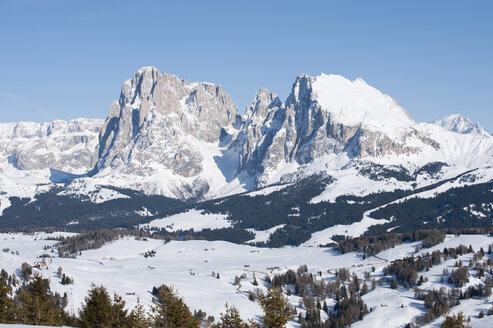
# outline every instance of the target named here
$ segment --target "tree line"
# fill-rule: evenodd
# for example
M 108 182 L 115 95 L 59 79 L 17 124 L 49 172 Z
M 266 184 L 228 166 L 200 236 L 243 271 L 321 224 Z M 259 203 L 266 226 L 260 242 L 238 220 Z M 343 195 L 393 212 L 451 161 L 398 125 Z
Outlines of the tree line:
M 126 309 L 124 300 L 116 293 L 111 297 L 105 287 L 92 285 L 82 305 L 78 315 L 68 313 L 65 309 L 68 303 L 66 293 L 62 296 L 51 291 L 48 280 L 36 274 L 22 282 L 14 275 L 8 275 L 4 269 L 0 277 L 0 323 L 15 324 L 60 326 L 64 325 L 83 328 L 199 328 L 201 324 L 215 328 L 280 328 L 286 325 L 291 316 L 288 310 L 288 300 L 283 296 L 281 288 L 269 287 L 266 293 L 261 293 L 257 299 L 263 311 L 263 315 L 259 321 L 245 321 L 241 318 L 238 308 L 230 307 L 226 302 L 225 311 L 215 323 L 213 316 L 205 319 L 206 313 L 200 310 L 192 312 L 172 286 L 163 285 L 153 288 L 153 295 L 152 304 L 148 312 L 139 300 L 133 309 Z

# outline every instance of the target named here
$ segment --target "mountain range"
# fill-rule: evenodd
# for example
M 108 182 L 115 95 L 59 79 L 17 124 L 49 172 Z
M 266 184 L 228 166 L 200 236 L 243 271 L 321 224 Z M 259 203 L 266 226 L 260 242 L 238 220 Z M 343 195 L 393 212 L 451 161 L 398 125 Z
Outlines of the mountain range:
M 28 205 L 41 194 L 56 190 L 57 195 L 72 196 L 93 195 L 89 202 L 102 203 L 127 197 L 120 190 L 132 190 L 140 195 L 157 195 L 194 205 L 205 201 L 238 195 L 267 195 L 318 177 L 319 192 L 306 201 L 311 204 L 338 202 L 338 197 L 347 196 L 365 197 L 384 192 L 420 190 L 438 183 L 445 192 L 443 184 L 467 173 L 469 177 L 449 184 L 449 188 L 491 183 L 493 176 L 493 138 L 475 123 L 459 115 L 452 115 L 431 123 L 418 123 L 393 99 L 359 79 L 352 81 L 338 75 L 298 75 L 285 102 L 270 90 L 260 89 L 243 115 L 239 113 L 232 99 L 219 85 L 202 82 L 189 82 L 151 67 L 143 67 L 130 79 L 124 82 L 119 99 L 112 104 L 106 120 L 84 119 L 46 123 L 21 122 L 0 124 L 0 209 L 2 213 L 19 199 Z

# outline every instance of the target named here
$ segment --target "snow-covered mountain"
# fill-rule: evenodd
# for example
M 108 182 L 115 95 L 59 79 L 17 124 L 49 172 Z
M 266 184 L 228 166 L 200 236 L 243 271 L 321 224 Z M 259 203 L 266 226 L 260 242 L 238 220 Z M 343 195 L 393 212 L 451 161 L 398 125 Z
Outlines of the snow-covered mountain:
M 111 106 L 109 115 L 100 131 L 99 155 L 95 170 L 97 179 L 108 180 L 110 183 L 144 190 L 148 193 L 171 195 L 180 198 L 200 197 L 209 192 L 217 185 L 226 183 L 220 164 L 222 155 L 220 151 L 221 136 L 239 119 L 236 107 L 231 99 L 220 86 L 209 83 L 191 83 L 169 74 L 161 74 L 155 67 L 144 67 L 138 71 L 132 80 L 128 80 L 123 84 L 120 99 Z
M 464 117 L 459 114 L 453 114 L 442 118 L 442 119 L 434 121 L 433 123 L 441 126 L 451 131 L 463 134 L 475 134 L 485 136 L 489 135 L 480 125 L 479 123 L 471 121 L 470 119 Z
M 11 205 L 9 198 L 13 196 L 30 198 L 41 192 L 48 190 L 60 182 L 66 181 L 85 174 L 94 166 L 98 158 L 97 153 L 98 135 L 104 120 L 80 118 L 68 121 L 56 121 L 48 123 L 21 122 L 13 123 L 0 123 L 0 216 L 4 209 Z
M 15 123 L 0 123 L 0 165 L 9 164 L 17 170 L 35 170 L 49 168 L 75 173 L 85 173 L 94 166 L 98 158 L 96 150 L 98 142 L 98 134 L 103 123 L 101 119 L 80 119 L 67 121 L 56 121 L 48 123 L 21 122 Z
M 455 115 L 432 124 L 415 122 L 395 100 L 359 79 L 352 81 L 338 75 L 298 75 L 285 102 L 268 90 L 261 88 L 241 118 L 231 98 L 220 86 L 211 83 L 186 81 L 167 73 L 160 73 L 155 67 L 144 67 L 123 84 L 119 100 L 113 103 L 106 121 L 81 119 L 68 122 L 0 124 L 0 184 L 5 196 L 14 195 L 32 197 L 42 184 L 44 190 L 55 183 L 72 181 L 69 188 L 72 192 L 84 193 L 103 185 L 133 189 L 180 199 L 210 199 L 252 190 L 279 183 L 291 183 L 320 172 L 333 177 L 335 181 L 313 202 L 335 199 L 338 195 L 355 193 L 362 195 L 382 190 L 409 189 L 411 185 L 422 186 L 433 180 L 449 178 L 470 170 L 479 169 L 484 179 L 488 179 L 493 163 L 493 139 L 476 124 Z M 410 178 L 400 182 L 388 176 L 377 180 L 371 178 L 379 170 L 406 171 Z M 434 162 L 443 162 L 439 174 L 425 178 L 419 174 L 421 167 Z M 472 132 L 459 134 L 451 131 Z
M 284 170 L 292 171 L 292 167 L 306 166 L 325 156 L 335 156 L 357 159 L 369 157 L 382 157 L 388 155 L 407 155 L 420 152 L 424 147 L 440 148 L 439 144 L 422 131 L 409 115 L 396 101 L 367 84 L 361 79 L 351 81 L 339 75 L 322 75 L 315 77 L 300 75 L 295 81 L 291 93 L 284 104 L 275 95 L 266 90 L 261 90 L 245 114 L 243 127 L 232 147 L 241 153 L 240 170 L 244 169 L 248 174 L 257 176 L 257 187 L 276 182 L 280 178 L 276 174 Z

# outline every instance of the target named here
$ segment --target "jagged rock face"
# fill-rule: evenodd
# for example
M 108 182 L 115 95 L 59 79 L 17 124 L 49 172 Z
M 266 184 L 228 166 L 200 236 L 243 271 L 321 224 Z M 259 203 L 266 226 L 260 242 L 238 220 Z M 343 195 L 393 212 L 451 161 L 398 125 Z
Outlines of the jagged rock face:
M 393 99 L 368 85 L 361 79 L 351 81 L 337 75 L 299 76 L 293 85 L 289 96 L 284 103 L 274 93 L 261 88 L 241 119 L 230 97 L 218 86 L 208 83 L 191 83 L 169 74 L 162 74 L 154 67 L 144 67 L 123 84 L 119 101 L 112 103 L 107 121 L 79 119 L 67 122 L 0 124 L 0 187 L 11 190 L 18 189 L 22 183 L 29 192 L 35 193 L 37 186 L 32 184 L 65 182 L 76 178 L 82 187 L 87 182 L 96 185 L 106 185 L 141 190 L 148 194 L 159 194 L 182 199 L 199 199 L 219 197 L 278 182 L 287 183 L 295 182 L 309 175 L 351 169 L 351 163 L 368 162 L 371 170 L 359 170 L 359 174 L 385 179 L 393 177 L 407 181 L 409 174 L 396 168 L 414 172 L 414 168 L 439 159 L 451 167 L 470 163 L 473 153 L 479 152 L 483 156 L 474 164 L 491 167 L 491 139 L 480 127 L 461 117 L 449 117 L 437 123 L 451 130 L 474 135 L 463 136 L 450 132 L 433 124 L 416 124 Z M 70 174 L 36 171 L 48 168 L 63 171 Z M 383 167 L 379 162 L 395 163 L 394 168 Z
M 282 124 L 283 118 L 278 117 L 280 108 L 282 103 L 278 97 L 267 89 L 260 89 L 256 95 L 252 105 L 248 107 L 243 118 L 244 122 L 238 135 L 231 146 L 238 151 L 240 157 L 239 164 L 239 171 L 245 170 L 250 176 L 255 175 L 258 168 L 263 166 L 262 162 L 269 148 L 272 144 L 272 139 Z
M 110 113 L 100 133 L 99 160 L 96 167 L 98 171 L 108 167 L 121 169 L 126 173 L 134 173 L 140 175 L 146 175 L 155 168 L 154 164 L 185 178 L 195 177 L 203 171 L 201 149 L 197 142 L 218 143 L 222 128 L 229 126 L 237 120 L 237 110 L 232 100 L 219 86 L 208 83 L 190 83 L 173 75 L 162 74 L 154 67 L 145 67 L 138 71 L 132 80 L 127 80 L 123 85 L 119 101 L 111 106 Z
M 266 90 L 261 90 L 245 114 L 243 129 L 231 146 L 240 151 L 241 159 L 238 170 L 257 177 L 257 186 L 265 185 L 269 179 L 269 173 L 284 163 L 295 162 L 301 165 L 310 163 L 324 155 L 346 152 L 349 157 L 356 158 L 420 152 L 420 147 L 409 146 L 406 141 L 410 138 L 417 139 L 423 144 L 438 148 L 438 144 L 413 128 L 414 124 L 407 112 L 392 99 L 369 86 L 362 80 L 350 81 L 338 76 L 323 75 L 316 77 L 301 74 L 295 81 L 290 95 L 285 103 L 281 103 L 277 97 Z M 390 116 L 390 123 L 381 122 L 386 116 Z
M 14 123 L 0 123 L 0 145 L 2 162 L 8 162 L 14 167 L 20 170 L 54 169 L 76 173 L 85 173 L 94 166 L 97 160 L 97 153 L 98 135 L 104 120 L 90 119 L 78 119 L 69 121 L 56 121 L 49 123 L 22 122 Z

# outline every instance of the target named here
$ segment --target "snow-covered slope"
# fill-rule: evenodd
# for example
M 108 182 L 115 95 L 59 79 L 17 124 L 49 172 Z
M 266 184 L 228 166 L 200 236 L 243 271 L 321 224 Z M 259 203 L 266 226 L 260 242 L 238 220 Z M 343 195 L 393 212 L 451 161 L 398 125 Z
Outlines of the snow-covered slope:
M 230 227 L 232 223 L 227 220 L 227 215 L 219 214 L 206 214 L 196 210 L 189 210 L 189 211 L 160 219 L 153 220 L 148 224 L 142 225 L 141 228 L 153 229 L 154 228 L 166 228 L 166 230 L 171 232 L 181 230 L 183 231 L 188 230 L 200 231 L 204 229 L 217 229 Z
M 332 117 L 335 121 L 347 126 L 361 125 L 364 128 L 379 132 L 383 132 L 388 135 L 392 135 L 397 131 L 411 127 L 414 123 L 408 114 L 403 108 L 399 106 L 395 100 L 376 89 L 370 86 L 363 80 L 359 78 L 353 81 L 347 79 L 339 75 L 330 75 L 322 74 L 315 78 L 313 85 L 313 92 L 315 98 L 322 108 L 326 110 Z
M 407 242 L 365 258 L 355 252 L 341 254 L 329 248 L 304 246 L 276 249 L 258 248 L 247 245 L 237 245 L 220 241 L 174 241 L 167 243 L 157 239 L 138 240 L 132 237 L 124 237 L 97 249 L 83 251 L 76 259 L 53 257 L 49 262 L 47 270 L 33 269 L 50 281 L 50 289 L 61 294 L 67 293 L 69 301 L 66 310 L 76 314 L 93 283 L 105 286 L 111 295 L 115 292 L 122 296 L 128 309 L 133 308 L 139 297 L 147 311 L 152 301 L 151 288 L 164 284 L 173 286 L 192 310 L 202 310 L 218 319 L 226 302 L 238 308 L 242 317 L 246 319 L 256 319 L 262 312 L 257 302 L 249 301 L 248 291 L 266 290 L 265 276 L 272 278 L 277 274 L 285 273 L 289 269 L 296 271 L 300 265 L 305 265 L 315 281 L 335 282 L 338 278 L 335 272 L 339 269 L 345 268 L 369 286 L 369 292 L 362 297 L 370 312 L 351 326 L 388 328 L 401 327 L 426 313 L 424 302 L 415 298 L 414 288 L 390 288 L 383 269 L 394 260 L 463 245 L 472 247 L 476 252 L 482 248 L 486 251 L 493 240 L 490 235 L 447 235 L 442 243 L 427 249 L 422 247 L 421 242 Z M 45 248 L 55 245 L 55 241 L 45 239 L 62 233 L 37 233 L 32 235 L 12 234 L 0 234 L 1 246 L 15 252 L 0 252 L 0 266 L 10 274 L 19 269 L 23 262 L 32 263 L 39 261 L 38 256 L 48 252 Z M 442 288 L 450 289 L 454 286 L 441 279 L 443 271 L 457 269 L 455 264 L 459 259 L 471 273 L 469 281 L 462 289 L 483 284 L 490 274 L 488 269 L 484 277 L 477 277 L 476 270 L 468 266 L 475 255 L 471 253 L 451 257 L 420 272 L 424 279 L 419 289 L 424 291 Z M 486 313 L 491 307 L 491 299 L 474 297 L 460 300 L 460 304 L 451 308 L 451 313 L 463 312 L 466 317 L 471 316 L 471 327 L 490 327 L 491 317 L 478 318 L 479 311 Z M 302 297 L 293 293 L 287 297 L 298 313 L 305 313 Z M 56 275 L 58 267 L 62 267 L 63 273 L 74 279 L 74 284 L 62 285 Z M 425 327 L 439 327 L 444 318 L 439 317 Z M 289 322 L 288 327 L 301 327 L 296 316 Z M 335 302 L 332 295 L 325 299 L 331 311 Z M 244 274 L 246 278 L 240 280 L 240 285 L 233 285 L 235 278 Z M 144 252 L 155 250 L 155 257 L 143 257 Z M 481 262 L 491 259 L 491 254 L 485 254 Z M 254 274 L 259 283 L 258 287 L 253 284 Z M 380 282 L 371 288 L 373 278 Z
M 46 123 L 23 122 L 11 123 L 0 123 L 0 216 L 4 209 L 10 206 L 9 196 L 14 196 L 31 198 L 37 193 L 50 189 L 54 183 L 67 181 L 86 173 L 94 166 L 98 158 L 97 153 L 98 135 L 104 120 L 80 118 L 68 121 L 57 121 Z
M 479 123 L 471 121 L 470 119 L 464 117 L 459 114 L 452 114 L 441 119 L 433 122 L 433 123 L 441 126 L 451 131 L 463 134 L 474 134 L 487 136 L 488 134 L 480 125 Z

